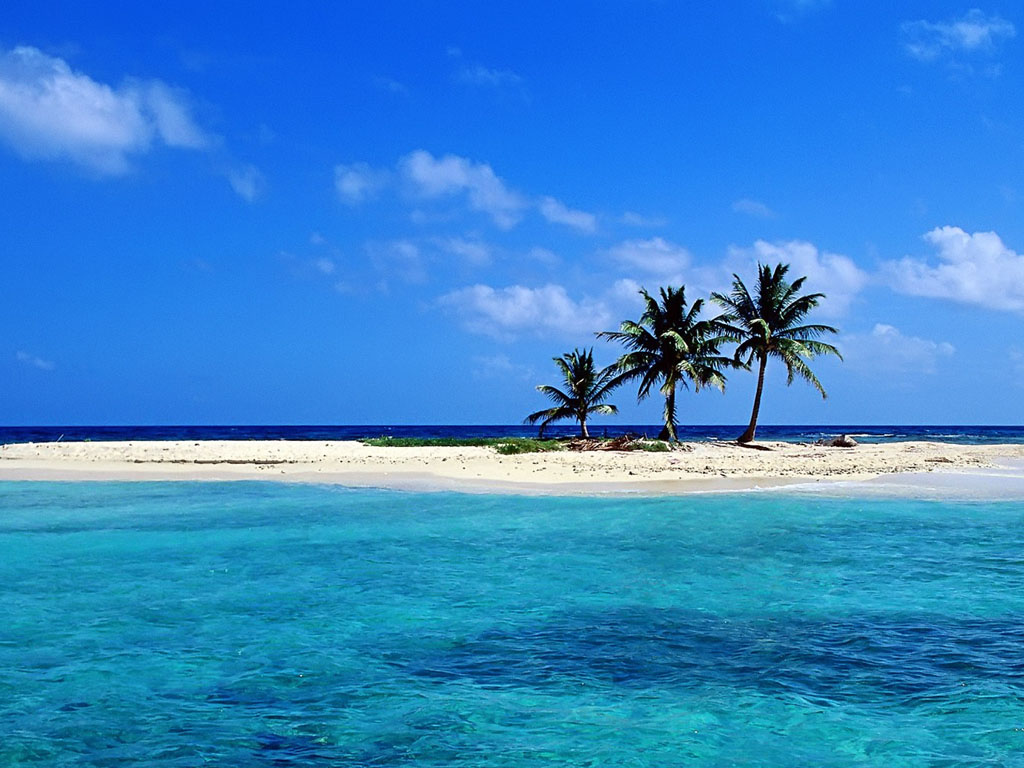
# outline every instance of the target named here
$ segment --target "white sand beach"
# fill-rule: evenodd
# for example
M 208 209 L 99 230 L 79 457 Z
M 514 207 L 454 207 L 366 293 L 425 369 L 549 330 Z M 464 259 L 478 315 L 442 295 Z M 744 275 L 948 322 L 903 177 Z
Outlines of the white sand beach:
M 504 456 L 487 447 L 373 447 L 354 441 L 139 441 L 131 442 L 75 442 L 11 444 L 0 447 L 0 480 L 271 480 L 416 490 L 496 491 L 545 494 L 645 493 L 662 494 L 865 480 L 896 475 L 951 475 L 942 484 L 955 486 L 956 473 L 992 470 L 1024 461 L 1024 445 L 959 445 L 931 442 L 899 442 L 859 445 L 852 448 L 773 442 L 745 448 L 734 443 L 704 442 L 686 444 L 670 452 L 561 451 Z

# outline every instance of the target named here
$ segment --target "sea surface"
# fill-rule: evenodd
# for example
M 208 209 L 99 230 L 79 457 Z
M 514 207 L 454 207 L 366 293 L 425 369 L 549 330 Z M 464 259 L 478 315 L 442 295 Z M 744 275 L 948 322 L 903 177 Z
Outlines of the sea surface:
M 5 483 L 0 488 L 0 766 L 11 766 L 831 766 L 1024 766 L 1024 501 L 954 503 L 906 499 L 842 499 L 776 492 L 661 498 L 562 498 L 406 493 L 263 483 Z
M 536 437 L 537 427 L 523 425 L 185 425 L 154 426 L 0 426 L 0 444 L 49 441 L 164 440 L 349 440 L 379 436 L 463 438 L 520 436 Z M 847 433 L 864 442 L 919 440 L 978 444 L 991 443 L 1024 443 L 1024 426 L 1003 426 L 981 425 L 970 426 L 840 425 L 758 425 L 758 439 L 797 442 L 810 442 Z M 683 441 L 734 440 L 744 429 L 746 425 L 681 425 L 677 431 Z M 589 425 L 593 436 L 615 436 L 627 434 L 657 436 L 661 425 L 598 424 Z M 578 435 L 578 428 L 570 423 L 548 427 L 545 434 L 551 438 Z

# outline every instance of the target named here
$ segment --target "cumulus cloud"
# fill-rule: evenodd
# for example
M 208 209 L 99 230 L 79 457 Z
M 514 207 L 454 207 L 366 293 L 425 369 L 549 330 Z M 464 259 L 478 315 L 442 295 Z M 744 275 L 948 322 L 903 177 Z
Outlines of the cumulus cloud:
M 40 370 L 51 371 L 56 367 L 54 362 L 23 351 L 16 352 L 16 359 L 20 362 L 26 365 Z
M 594 214 L 578 210 L 571 209 L 557 199 L 550 197 L 543 197 L 540 201 L 538 207 L 541 214 L 548 222 L 564 225 L 584 233 L 594 233 L 597 228 L 597 219 Z
M 731 247 L 729 252 L 728 265 L 733 268 L 729 271 L 738 273 L 750 290 L 757 263 L 768 264 L 785 263 L 790 265 L 789 278 L 795 279 L 806 275 L 805 291 L 819 292 L 827 294 L 819 309 L 824 316 L 837 316 L 845 314 L 856 295 L 866 286 L 870 277 L 847 256 L 820 250 L 812 243 L 798 240 L 773 243 L 758 239 L 750 248 Z M 709 282 L 717 282 L 712 279 L 704 278 Z
M 334 167 L 335 187 L 341 201 L 349 205 L 357 205 L 376 196 L 387 184 L 389 175 L 386 171 L 375 169 L 366 163 L 359 162 L 352 164 L 339 164 Z
M 467 330 L 503 340 L 510 340 L 520 335 L 565 337 L 592 334 L 594 330 L 606 327 L 612 317 L 603 301 L 586 298 L 577 301 L 571 298 L 563 286 L 554 284 L 533 288 L 517 285 L 499 288 L 478 284 L 450 292 L 438 300 L 439 306 L 459 316 Z
M 155 80 L 128 80 L 116 87 L 96 81 L 87 75 L 73 70 L 65 61 L 27 45 L 0 52 L 0 138 L 26 159 L 66 159 L 103 174 L 116 175 L 130 171 L 132 157 L 145 153 L 158 141 L 167 146 L 186 149 L 206 149 L 214 140 L 194 122 L 185 92 Z
M 425 150 L 416 150 L 403 158 L 399 164 L 403 176 L 418 194 L 427 198 L 437 198 L 465 194 L 471 209 L 488 214 L 497 225 L 505 230 L 517 225 L 527 202 L 516 192 L 508 188 L 503 180 L 497 176 L 489 165 L 475 162 L 455 155 L 447 155 L 437 158 Z
M 944 341 L 940 342 L 904 334 L 892 325 L 876 324 L 870 333 L 843 335 L 838 344 L 846 361 L 852 369 L 871 374 L 935 374 L 940 361 L 952 357 L 956 351 L 953 345 Z
M 692 258 L 690 252 L 683 247 L 659 237 L 649 239 L 627 240 L 609 249 L 608 254 L 620 267 L 645 274 L 655 278 L 672 282 L 681 282 L 683 271 L 690 265 Z
M 734 202 L 731 207 L 734 212 L 757 218 L 766 219 L 771 219 L 776 217 L 776 212 L 764 203 L 759 201 L 747 198 L 743 198 Z
M 995 232 L 977 232 L 970 234 L 958 227 L 946 226 L 932 230 L 923 237 L 937 249 L 938 264 L 933 264 L 925 260 L 909 257 L 885 263 L 881 272 L 895 291 L 911 295 L 945 299 L 984 308 L 1024 313 L 1024 257 L 1007 247 Z
M 1016 34 L 1016 27 L 1010 22 L 997 15 L 987 15 L 978 9 L 971 9 L 962 18 L 936 22 L 921 20 L 907 22 L 902 25 L 905 49 L 909 55 L 921 61 L 929 62 L 945 57 L 979 53 L 992 54 L 1002 41 L 1013 38 Z

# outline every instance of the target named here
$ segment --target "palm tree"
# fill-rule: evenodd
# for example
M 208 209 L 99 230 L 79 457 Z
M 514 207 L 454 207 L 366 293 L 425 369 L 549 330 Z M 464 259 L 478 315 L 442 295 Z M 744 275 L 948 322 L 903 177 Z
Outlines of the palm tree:
M 555 407 L 535 412 L 526 417 L 524 423 L 534 424 L 540 421 L 539 437 L 543 437 L 544 429 L 552 422 L 565 419 L 573 419 L 579 422 L 581 437 L 588 438 L 587 419 L 592 413 L 613 414 L 618 412 L 617 407 L 604 402 L 614 388 L 622 382 L 615 365 L 598 370 L 594 365 L 593 350 L 577 350 L 553 359 L 563 376 L 565 392 L 551 385 L 540 385 L 535 387 L 555 403 Z
M 721 318 L 724 330 L 738 343 L 734 358 L 749 369 L 754 358 L 758 361 L 758 382 L 749 426 L 737 440 L 741 443 L 749 443 L 754 439 L 761 400 L 766 366 L 769 358 L 778 358 L 785 364 L 788 373 L 787 386 L 798 376 L 812 384 L 825 399 L 827 393 L 805 361 L 818 355 L 833 354 L 842 359 L 841 355 L 835 347 L 818 340 L 823 334 L 836 334 L 838 330 L 828 325 L 804 324 L 805 317 L 826 297 L 820 293 L 798 295 L 807 277 L 802 277 L 790 283 L 785 279 L 790 265 L 779 264 L 775 267 L 758 264 L 758 278 L 754 297 L 735 273 L 731 293 L 727 296 L 713 292 L 712 299 L 727 311 Z
M 617 365 L 622 372 L 623 380 L 639 379 L 638 401 L 645 399 L 656 384 L 666 400 L 663 415 L 664 427 L 658 438 L 677 441 L 676 390 L 680 384 L 698 391 L 705 386 L 713 386 L 724 391 L 725 377 L 722 369 L 735 366 L 731 358 L 719 355 L 719 346 L 730 339 L 723 335 L 717 320 L 698 320 L 704 302 L 700 298 L 688 307 L 685 295 L 685 286 L 660 288 L 660 301 L 642 289 L 640 293 L 646 306 L 638 322 L 624 321 L 618 331 L 599 332 L 597 337 L 620 341 L 627 350 L 618 360 Z

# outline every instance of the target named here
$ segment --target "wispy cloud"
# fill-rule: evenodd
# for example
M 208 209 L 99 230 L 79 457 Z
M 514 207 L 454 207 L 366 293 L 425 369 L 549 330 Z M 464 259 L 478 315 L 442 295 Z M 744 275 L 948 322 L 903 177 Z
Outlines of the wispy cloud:
M 488 164 L 475 162 L 455 155 L 447 155 L 437 158 L 425 150 L 416 150 L 402 159 L 399 165 L 404 178 L 410 183 L 418 195 L 428 198 L 435 198 L 465 194 L 471 209 L 488 214 L 498 227 L 509 230 L 518 223 L 527 204 L 526 200 L 518 193 L 510 189 Z
M 761 219 L 772 219 L 777 217 L 776 212 L 764 203 L 750 198 L 743 198 L 734 202 L 731 207 L 734 212 Z
M 782 263 L 790 265 L 789 279 L 807 276 L 807 290 L 827 294 L 819 310 L 826 316 L 839 316 L 846 313 L 855 298 L 869 282 L 869 275 L 846 255 L 821 250 L 810 242 L 797 240 L 776 242 L 757 240 L 750 248 L 732 246 L 729 251 L 726 267 L 742 276 L 753 275 L 757 263 L 770 264 Z
M 667 282 L 681 282 L 683 273 L 691 265 L 692 257 L 687 248 L 658 237 L 648 239 L 623 241 L 608 250 L 608 255 L 619 267 Z
M 420 248 L 416 243 L 406 239 L 392 240 L 394 241 L 367 243 L 366 249 L 370 256 L 372 264 L 384 277 L 385 281 L 396 279 L 401 282 L 413 284 L 426 282 L 428 274 L 424 258 Z M 387 282 L 381 285 L 386 289 Z
M 23 364 L 40 370 L 51 371 L 56 367 L 54 362 L 23 351 L 16 352 L 16 359 Z
M 1007 247 L 995 232 L 977 232 L 970 234 L 958 227 L 946 226 L 931 230 L 923 238 L 937 249 L 938 264 L 933 264 L 924 259 L 907 256 L 901 260 L 886 262 L 882 269 L 882 276 L 895 291 L 911 295 L 943 299 L 990 309 L 1024 313 L 1024 256 Z
M 779 20 L 785 23 L 793 22 L 808 14 L 824 9 L 832 5 L 832 0 L 777 0 L 776 5 L 777 9 L 776 16 Z
M 505 354 L 500 353 L 486 356 L 480 356 L 473 358 L 474 367 L 473 374 L 474 378 L 483 379 L 517 380 L 526 381 L 536 378 L 536 372 L 531 366 L 515 363 Z
M 335 188 L 341 201 L 349 205 L 357 205 L 376 196 L 389 183 L 389 175 L 387 171 L 376 169 L 364 162 L 359 162 L 352 164 L 337 164 L 334 169 L 334 178 Z
M 951 59 L 974 54 L 993 54 L 1002 42 L 1016 36 L 1016 28 L 1011 22 L 995 14 L 987 15 L 979 9 L 971 9 L 963 17 L 936 22 L 921 20 L 905 22 L 902 26 L 905 50 L 912 57 L 925 62 L 930 62 L 942 59 Z
M 940 362 L 953 356 L 955 352 L 954 345 L 944 341 L 939 342 L 903 333 L 894 326 L 880 323 L 875 325 L 870 333 L 856 334 L 844 334 L 837 343 L 851 369 L 875 377 L 885 377 L 894 374 L 933 374 L 937 372 Z
M 393 78 L 384 76 L 378 76 L 373 78 L 372 82 L 375 87 L 383 91 L 394 94 L 405 95 L 409 95 L 409 89 L 407 85 Z
M 541 214 L 547 221 L 567 226 L 583 233 L 591 234 L 597 231 L 597 218 L 594 214 L 579 210 L 571 209 L 560 201 L 552 197 L 542 197 L 539 203 L 538 207 Z
M 494 69 L 478 64 L 462 67 L 457 74 L 457 79 L 465 83 L 473 85 L 497 88 L 510 86 L 515 87 L 521 87 L 525 80 L 516 73 L 507 69 Z
M 487 163 L 454 154 L 436 156 L 427 150 L 417 149 L 399 159 L 394 170 L 375 168 L 365 163 L 341 164 L 334 168 L 336 190 L 341 200 L 350 205 L 357 205 L 377 196 L 381 191 L 390 186 L 398 188 L 419 204 L 426 201 L 463 200 L 469 209 L 488 216 L 497 227 L 506 230 L 514 228 L 528 212 L 537 211 L 547 222 L 569 227 L 583 233 L 592 234 L 598 230 L 598 216 L 592 213 L 574 208 L 551 196 L 532 197 L 513 188 Z M 421 223 L 438 220 L 439 214 L 417 208 L 412 214 L 414 221 Z
M 484 266 L 492 262 L 492 248 L 481 240 L 461 237 L 448 237 L 435 240 L 436 245 L 447 253 L 455 256 L 474 266 Z
M 266 187 L 266 180 L 262 173 L 254 165 L 247 164 L 230 168 L 225 172 L 231 186 L 238 195 L 248 202 L 253 202 L 262 195 Z
M 645 215 L 632 211 L 625 211 L 619 218 L 619 222 L 627 226 L 653 228 L 665 227 L 668 223 L 667 218 L 659 216 L 651 216 Z
M 561 338 L 592 334 L 594 330 L 606 327 L 612 317 L 604 302 L 588 298 L 573 300 L 563 286 L 554 283 L 535 288 L 516 285 L 500 288 L 478 284 L 450 292 L 439 298 L 438 305 L 459 317 L 467 330 L 507 341 L 523 335 Z

